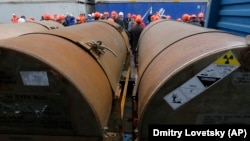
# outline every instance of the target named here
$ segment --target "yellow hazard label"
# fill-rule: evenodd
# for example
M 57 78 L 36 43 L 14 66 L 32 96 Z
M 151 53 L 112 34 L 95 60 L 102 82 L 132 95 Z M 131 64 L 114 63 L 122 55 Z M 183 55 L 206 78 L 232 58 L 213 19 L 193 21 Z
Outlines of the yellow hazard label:
M 233 51 L 228 51 L 228 52 L 219 58 L 213 63 L 215 64 L 220 65 L 224 65 L 239 66 L 240 65 L 239 61 L 237 59 L 232 52 Z

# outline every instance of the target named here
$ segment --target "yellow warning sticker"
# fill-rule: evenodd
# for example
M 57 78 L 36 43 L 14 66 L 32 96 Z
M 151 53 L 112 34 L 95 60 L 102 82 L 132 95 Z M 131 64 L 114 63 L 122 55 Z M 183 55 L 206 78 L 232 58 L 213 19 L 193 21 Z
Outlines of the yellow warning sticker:
M 232 52 L 233 51 L 229 51 L 221 57 L 217 59 L 214 63 L 214 64 L 221 65 L 225 65 L 236 66 L 240 66 L 240 63 L 239 62 Z
M 229 51 L 219 58 L 214 62 L 202 70 L 193 77 L 186 82 L 163 97 L 166 102 L 171 106 L 173 110 L 175 110 L 191 100 L 205 91 L 209 88 L 217 83 L 233 72 L 241 66 L 239 65 L 241 65 L 237 59 L 231 51 Z

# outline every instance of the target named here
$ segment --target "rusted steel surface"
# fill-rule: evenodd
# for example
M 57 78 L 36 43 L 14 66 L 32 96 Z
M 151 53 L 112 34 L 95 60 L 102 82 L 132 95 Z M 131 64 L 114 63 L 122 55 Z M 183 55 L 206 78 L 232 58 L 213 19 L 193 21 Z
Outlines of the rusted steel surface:
M 37 22 L 28 22 L 16 24 L 0 24 L 0 30 L 1 34 L 0 35 L 0 39 L 4 39 L 17 36 L 28 33 L 37 32 L 37 31 L 50 30 L 61 28 L 63 27 L 63 25 L 57 22 L 53 21 L 39 21 Z
M 12 110 L 7 111 L 7 115 L 17 116 L 21 115 L 23 119 L 19 122 L 17 122 L 4 118 L 4 128 L 0 128 L 1 132 L 11 134 L 11 133 L 28 134 L 34 135 L 38 134 L 47 135 L 79 136 L 102 139 L 103 128 L 107 126 L 112 106 L 114 87 L 118 86 L 126 56 L 128 52 L 128 37 L 124 34 L 116 29 L 112 24 L 103 22 L 93 22 L 51 31 L 38 32 L 24 35 L 0 41 L 0 48 L 1 52 L 0 56 L 1 72 L 2 76 L 0 92 L 5 94 L 1 94 L 8 106 L 15 108 L 16 103 L 23 106 L 17 108 L 19 115 Z M 86 44 L 91 41 L 102 41 L 101 47 L 97 48 L 102 54 L 96 53 L 95 49 Z M 9 97 L 20 98 L 16 100 L 8 99 Z M 109 49 L 101 50 L 104 46 Z
M 126 58 L 129 51 L 128 37 L 125 31 L 120 29 L 118 25 L 113 22 L 106 21 L 97 21 L 95 22 L 87 23 L 82 26 L 80 25 L 71 27 L 70 30 L 66 28 L 61 30 L 57 30 L 50 32 L 44 32 L 44 34 L 52 34 L 55 36 L 59 36 L 63 38 L 67 39 L 79 45 L 79 47 L 85 50 L 91 54 L 95 58 L 102 68 L 106 74 L 112 87 L 113 91 L 115 91 L 119 83 L 121 74 L 123 69 L 126 62 Z M 98 48 L 96 46 L 100 40 L 101 44 Z M 104 55 L 102 55 L 102 48 Z
M 5 141 L 10 140 L 10 141 L 15 140 L 21 141 L 25 140 L 26 141 L 30 140 L 35 141 L 100 141 L 103 139 L 99 137 L 86 137 L 80 136 L 82 137 L 74 136 L 50 136 L 42 135 L 44 136 L 38 135 L 18 135 L 2 134 L 1 136 L 1 140 Z
M 250 100 L 248 92 L 249 90 L 249 81 L 242 83 L 239 79 L 248 80 L 250 72 L 248 60 L 250 50 L 244 38 L 219 31 L 195 26 L 189 24 L 172 21 L 158 21 L 148 26 L 143 32 L 140 38 L 139 44 L 138 73 L 138 108 L 139 124 L 138 126 L 141 139 L 147 139 L 148 135 L 148 124 L 206 124 L 205 122 L 209 116 L 216 116 L 223 117 L 228 115 L 233 116 L 241 115 L 241 119 L 237 120 L 232 119 L 228 119 L 224 123 L 232 124 L 236 123 L 249 124 L 250 120 L 242 118 L 249 115 Z M 215 119 L 211 124 L 224 124 Z M 208 71 L 214 71 L 210 75 Z M 241 103 L 242 107 L 237 105 Z

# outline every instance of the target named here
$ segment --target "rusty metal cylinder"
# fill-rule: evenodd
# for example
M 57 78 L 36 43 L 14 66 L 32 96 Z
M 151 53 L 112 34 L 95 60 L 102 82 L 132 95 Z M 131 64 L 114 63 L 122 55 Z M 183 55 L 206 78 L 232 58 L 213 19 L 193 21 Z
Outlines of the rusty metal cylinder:
M 26 134 L 25 138 L 37 140 L 41 140 L 45 139 L 54 140 L 56 136 L 61 140 L 98 140 L 102 139 L 103 131 L 108 125 L 109 116 L 111 112 L 113 96 L 119 84 L 119 82 L 128 52 L 128 38 L 126 32 L 119 27 L 117 23 L 100 21 L 81 24 L 65 28 L 61 28 L 57 30 L 32 33 L 12 38 L 6 39 L 0 41 L 0 73 L 0 92 L 2 113 L 0 113 L 1 121 L 0 131 L 7 134 L 4 138 L 7 138 L 13 134 L 17 134 L 21 135 Z
M 58 29 L 64 27 L 63 25 L 55 21 L 49 20 L 42 20 L 44 21 L 30 22 L 21 23 L 13 24 L 0 24 L 0 29 L 1 33 L 0 35 L 0 39 L 4 39 L 17 36 L 28 33 L 36 32 L 40 31 L 49 30 Z
M 160 20 L 151 23 L 144 29 L 139 39 L 138 72 L 137 88 L 138 100 L 138 129 L 141 140 L 148 140 L 148 125 L 155 124 L 223 124 L 250 124 L 250 110 L 249 112 L 250 104 L 249 86 L 250 84 L 250 64 L 248 60 L 250 59 L 250 49 L 244 37 L 237 36 L 221 31 L 195 26 L 187 23 L 183 23 L 175 21 Z

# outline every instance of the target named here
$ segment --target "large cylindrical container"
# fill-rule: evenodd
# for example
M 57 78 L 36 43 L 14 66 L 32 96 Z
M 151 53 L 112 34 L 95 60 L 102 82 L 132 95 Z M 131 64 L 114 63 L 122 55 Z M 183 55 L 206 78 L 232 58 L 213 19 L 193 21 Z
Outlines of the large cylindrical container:
M 128 52 L 128 38 L 126 32 L 120 29 L 116 23 L 104 22 L 92 22 L 51 31 L 33 33 L 27 34 L 12 38 L 6 39 L 0 41 L 0 97 L 1 101 L 0 124 L 1 138 L 8 140 L 15 138 L 24 138 L 28 140 L 80 140 L 102 140 L 103 129 L 107 127 L 109 118 L 111 112 L 113 96 L 118 85 Z
M 196 26 L 190 24 L 173 21 L 160 20 L 151 23 L 145 28 L 140 37 L 139 43 L 138 70 L 137 90 L 138 98 L 138 127 L 141 140 L 148 140 L 148 126 L 152 124 L 243 124 L 250 124 L 250 93 L 249 95 L 250 87 L 250 64 L 248 60 L 250 59 L 250 49 L 245 38 L 220 31 Z
M 0 24 L 0 29 L 1 33 L 0 35 L 0 39 L 4 39 L 17 36 L 24 34 L 29 33 L 40 31 L 49 30 L 58 29 L 63 27 L 63 25 L 55 21 L 49 20 L 42 20 L 44 21 L 30 22 L 21 23 L 13 24 Z

